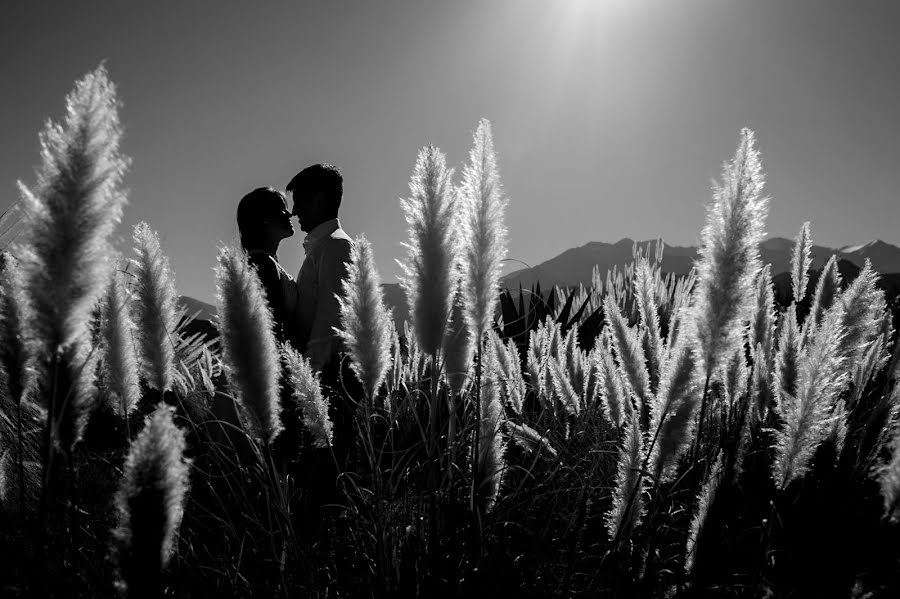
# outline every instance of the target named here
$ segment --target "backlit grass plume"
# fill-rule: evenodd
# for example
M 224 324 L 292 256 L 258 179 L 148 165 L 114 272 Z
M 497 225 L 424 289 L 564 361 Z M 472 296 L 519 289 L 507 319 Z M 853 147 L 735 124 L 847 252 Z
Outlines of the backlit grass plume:
M 150 386 L 162 392 L 172 388 L 175 373 L 174 364 L 175 349 L 172 337 L 177 323 L 176 309 L 177 293 L 168 258 L 162 251 L 158 236 L 144 221 L 134 227 L 133 239 L 137 257 L 131 261 L 135 267 L 135 288 L 134 317 L 137 326 L 143 376 Z
M 690 444 L 692 425 L 696 411 L 700 403 L 700 394 L 696 379 L 697 360 L 691 342 L 691 333 L 684 330 L 679 336 L 679 340 L 665 364 L 649 430 L 652 435 L 651 458 L 650 462 L 654 479 L 664 480 L 686 447 Z
M 216 272 L 218 326 L 223 348 L 223 360 L 231 384 L 251 435 L 262 443 L 270 443 L 281 430 L 278 383 L 280 368 L 278 351 L 272 329 L 272 318 L 263 289 L 255 272 L 249 264 L 245 253 L 237 249 L 224 247 L 219 250 Z
M 449 386 L 454 393 L 459 394 L 465 389 L 472 365 L 474 346 L 471 333 L 465 320 L 462 294 L 460 290 L 455 294 L 451 317 L 443 345 L 444 370 Z
M 480 403 L 478 458 L 478 464 L 475 497 L 482 514 L 490 511 L 496 501 L 505 465 L 504 460 L 504 445 L 502 436 L 503 408 L 500 395 L 500 386 L 497 360 L 493 347 L 488 345 L 484 353 L 484 375 Z
M 35 356 L 28 329 L 32 321 L 32 309 L 30 299 L 25 289 L 23 273 L 17 260 L 7 255 L 5 263 L 0 271 L 0 383 L 3 389 L 0 395 L 18 406 L 25 397 L 30 392 L 35 381 Z
M 152 414 L 145 419 L 144 427 L 131 444 L 115 503 L 119 513 L 119 523 L 114 535 L 114 556 L 117 567 L 117 586 L 130 597 L 161 597 L 163 590 L 163 574 L 175 549 L 176 539 L 182 518 L 183 507 L 189 484 L 189 463 L 184 459 L 185 433 L 173 423 L 174 408 L 160 404 Z
M 883 292 L 875 286 L 879 275 L 872 269 L 870 261 L 866 259 L 864 266 L 854 281 L 839 297 L 838 301 L 841 306 L 839 324 L 844 332 L 839 348 L 839 354 L 853 365 L 860 361 L 869 344 L 879 333 L 886 306 Z
M 758 246 L 764 235 L 764 223 L 767 212 L 768 198 L 762 196 L 764 180 L 759 153 L 755 148 L 755 137 L 752 131 L 746 128 L 741 131 L 741 139 L 733 160 L 725 165 L 722 182 L 714 187 L 714 200 L 707 213 L 707 221 L 702 234 L 703 242 L 699 251 L 698 278 L 695 309 L 697 341 L 701 350 L 699 359 L 703 375 L 708 379 L 724 359 L 732 354 L 734 346 L 742 341 L 738 324 L 748 319 L 753 297 L 753 285 L 759 267 Z
M 647 372 L 643 351 L 633 329 L 629 328 L 620 310 L 611 295 L 607 295 L 604 300 L 604 308 L 606 324 L 610 332 L 609 338 L 618 358 L 620 366 L 624 374 L 632 392 L 640 402 L 641 418 L 646 426 L 651 399 L 649 376 Z
M 461 258 L 464 301 L 466 321 L 475 340 L 479 342 L 486 331 L 490 328 L 499 294 L 499 281 L 502 261 L 506 255 L 507 233 L 504 214 L 507 202 L 503 195 L 494 152 L 490 123 L 483 118 L 479 123 L 474 136 L 474 145 L 470 152 L 469 162 L 464 169 L 462 186 L 460 191 L 463 211 L 462 215 L 463 251 Z
M 656 283 L 653 276 L 653 271 L 648 260 L 645 256 L 636 264 L 635 277 L 635 296 L 641 318 L 641 322 L 647 333 L 647 344 L 649 351 L 646 352 L 648 371 L 650 378 L 650 389 L 652 393 L 656 393 L 659 383 L 661 365 L 664 348 L 661 337 L 657 298 L 656 293 Z
M 352 359 L 351 367 L 361 383 L 368 398 L 374 400 L 383 381 L 391 360 L 390 315 L 385 307 L 379 274 L 376 268 L 371 245 L 363 235 L 356 239 L 351 252 L 351 261 L 347 269 L 347 277 L 343 282 L 344 295 L 339 299 L 341 327 L 337 332 L 344 342 Z
M 556 412 L 562 417 L 566 414 L 571 415 L 576 415 L 580 412 L 581 406 L 581 397 L 579 393 L 575 388 L 566 367 L 562 357 L 555 358 L 551 357 L 548 363 L 552 392 L 556 403 L 554 407 L 559 406 L 566 412 L 564 414 Z
M 121 219 L 126 198 L 120 184 L 129 161 L 119 151 L 121 132 L 115 86 L 109 81 L 105 66 L 100 66 L 77 82 L 66 98 L 66 114 L 62 124 L 48 121 L 40 135 L 41 161 L 35 185 L 30 188 L 19 182 L 26 228 L 22 236 L 28 242 L 14 252 L 20 259 L 25 282 L 35 310 L 34 333 L 43 346 L 44 353 L 51 353 L 86 335 L 91 311 L 104 289 L 107 259 L 110 253 L 107 238 Z
M 624 438 L 619 458 L 616 486 L 612 505 L 606 516 L 606 523 L 608 532 L 611 538 L 617 539 L 628 538 L 632 530 L 639 524 L 643 510 L 641 460 L 644 444 L 638 419 L 634 413 L 626 425 Z
M 498 374 L 501 387 L 503 403 L 511 408 L 515 413 L 520 414 L 522 407 L 522 399 L 524 395 L 524 381 L 521 374 L 518 351 L 512 338 L 505 345 L 497 332 L 492 330 L 488 334 L 490 342 L 493 346 L 497 363 Z
M 714 464 L 709 477 L 703 486 L 698 497 L 696 512 L 692 519 L 686 546 L 685 569 L 688 573 L 692 572 L 701 548 L 704 552 L 717 551 L 715 546 L 708 547 L 700 544 L 703 534 L 705 525 L 723 477 L 721 454 Z
M 769 358 L 773 346 L 775 327 L 775 311 L 774 294 L 771 275 L 771 264 L 765 264 L 757 275 L 756 285 L 754 315 L 751 322 L 750 335 L 750 347 L 755 348 L 759 343 L 764 347 L 766 358 Z
M 632 412 L 632 406 L 625 392 L 620 373 L 613 360 L 609 347 L 608 334 L 604 333 L 599 337 L 595 359 L 597 363 L 598 375 L 600 380 L 606 416 L 613 425 L 619 427 Z
M 794 303 L 798 303 L 802 302 L 806 295 L 808 280 L 808 273 L 812 260 L 810 253 L 812 244 L 810 232 L 810 224 L 808 221 L 803 223 L 801 229 L 796 238 L 791 263 L 792 287 Z
M 282 348 L 282 355 L 288 374 L 292 389 L 292 395 L 302 415 L 303 423 L 312 436 L 314 447 L 319 448 L 326 448 L 331 445 L 333 436 L 333 426 L 328 414 L 329 408 L 329 402 L 322 395 L 318 374 L 312 367 L 309 361 L 287 343 Z
M 795 395 L 801 348 L 801 336 L 797 321 L 795 305 L 791 305 L 783 315 L 779 329 L 779 345 L 775 360 L 774 394 L 777 398 L 781 398 L 784 394 Z
M 117 269 L 112 269 L 107 290 L 102 307 L 103 363 L 108 386 L 114 399 L 112 407 L 113 411 L 126 418 L 137 405 L 140 395 L 136 351 L 134 343 L 135 329 L 131 316 L 130 297 Z
M 398 262 L 405 274 L 399 279 L 408 300 L 410 318 L 421 349 L 426 355 L 434 355 L 441 347 L 456 291 L 458 241 L 456 231 L 457 210 L 452 181 L 452 169 L 447 168 L 444 154 L 434 146 L 428 146 L 420 150 L 410 184 L 411 197 L 400 201 L 408 226 L 407 259 L 403 262 Z
M 505 386 L 507 397 L 507 403 L 516 414 L 521 414 L 526 390 L 524 378 L 521 369 L 521 360 L 517 345 L 513 339 L 508 339 L 505 348 L 507 356 L 506 360 L 509 366 L 505 382 Z
M 804 324 L 804 340 L 809 331 L 820 323 L 825 313 L 831 306 L 840 291 L 842 279 L 838 269 L 836 256 L 832 255 L 824 266 L 817 283 L 811 307 Z
M 52 437 L 61 440 L 63 448 L 71 449 L 80 438 L 94 400 L 93 381 L 88 335 L 91 312 L 103 291 L 109 250 L 108 236 L 120 221 L 126 198 L 120 184 L 129 161 L 119 152 L 121 132 L 115 86 L 109 81 L 105 68 L 101 66 L 77 82 L 66 98 L 66 115 L 60 124 L 48 121 L 40 135 L 41 161 L 34 186 L 30 188 L 19 182 L 25 226 L 21 235 L 26 241 L 12 252 L 20 259 L 26 289 L 34 308 L 34 317 L 29 326 L 39 358 L 38 366 L 47 389 L 40 397 L 47 407 Z
M 810 343 L 801 354 L 795 395 L 783 393 L 777 410 L 784 425 L 776 433 L 776 457 L 773 469 L 777 486 L 783 489 L 795 478 L 803 476 L 816 449 L 832 431 L 833 423 L 832 413 L 836 399 L 847 375 L 842 368 L 843 360 L 840 354 L 840 346 L 845 333 L 840 323 L 842 309 L 839 304 L 828 311 L 820 327 L 815 330 Z

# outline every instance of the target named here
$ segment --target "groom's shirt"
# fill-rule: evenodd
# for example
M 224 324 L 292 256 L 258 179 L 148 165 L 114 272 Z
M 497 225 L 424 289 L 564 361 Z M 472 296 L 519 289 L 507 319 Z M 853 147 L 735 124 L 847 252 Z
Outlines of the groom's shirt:
M 297 308 L 297 334 L 298 348 L 310 361 L 313 368 L 320 369 L 341 351 L 341 341 L 332 328 L 340 326 L 340 310 L 337 294 L 343 295 L 342 282 L 347 274 L 347 269 L 351 259 L 352 239 L 342 230 L 338 219 L 332 219 L 324 222 L 308 233 L 303 243 L 305 257 L 297 278 L 299 297 Z

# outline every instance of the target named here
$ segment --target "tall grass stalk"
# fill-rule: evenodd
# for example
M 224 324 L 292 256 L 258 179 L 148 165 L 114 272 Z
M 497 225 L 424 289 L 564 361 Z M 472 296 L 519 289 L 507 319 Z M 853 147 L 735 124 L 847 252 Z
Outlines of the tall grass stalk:
M 32 319 L 30 299 L 26 292 L 22 273 L 19 263 L 10 256 L 6 256 L 6 261 L 0 272 L 0 386 L 0 397 L 12 403 L 16 416 L 17 473 L 18 477 L 19 508 L 23 510 L 25 502 L 24 442 L 23 435 L 23 402 L 32 392 L 36 382 L 35 373 L 35 359 L 33 343 L 29 335 L 28 326 Z M 1 412 L 8 414 L 12 411 L 9 407 L 0 403 Z
M 428 146 L 420 150 L 410 184 L 410 197 L 400 201 L 408 226 L 407 259 L 399 263 L 404 273 L 399 282 L 406 293 L 410 318 L 421 349 L 426 355 L 435 355 L 442 345 L 456 290 L 457 273 L 456 266 L 459 243 L 456 231 L 458 216 L 457 202 L 452 184 L 453 169 L 447 169 L 445 155 L 435 146 Z
M 648 461 L 657 484 L 667 479 L 673 467 L 684 450 L 690 443 L 693 416 L 700 402 L 697 377 L 697 360 L 691 340 L 691 335 L 686 331 L 681 332 L 678 343 L 664 366 L 659 392 L 656 398 L 650 429 L 653 437 L 647 450 Z
M 609 338 L 618 358 L 620 368 L 624 372 L 631 391 L 639 401 L 639 418 L 644 429 L 648 426 L 651 400 L 650 381 L 646 366 L 643 350 L 635 334 L 634 330 L 629 327 L 618 306 L 609 294 L 604 298 L 604 308 L 606 325 L 610 332 Z
M 599 376 L 602 387 L 602 395 L 604 402 L 606 416 L 614 427 L 619 427 L 632 413 L 631 404 L 625 393 L 620 374 L 613 360 L 610 350 L 608 332 L 601 335 L 598 340 L 596 358 Z
M 462 275 L 466 322 L 477 341 L 491 328 L 495 306 L 499 297 L 499 283 L 502 261 L 506 256 L 507 231 L 505 223 L 505 211 L 507 203 L 501 185 L 494 150 L 490 123 L 483 118 L 478 124 L 468 162 L 463 171 L 463 181 L 461 191 L 463 232 Z
M 808 280 L 808 273 L 812 260 L 810 253 L 812 244 L 812 239 L 810 233 L 810 224 L 807 220 L 802 226 L 795 241 L 791 264 L 791 274 L 792 288 L 794 303 L 798 303 L 802 302 L 806 295 Z
M 351 252 L 351 261 L 348 267 L 347 277 L 343 282 L 344 295 L 339 299 L 341 327 L 337 332 L 344 342 L 351 357 L 351 367 L 361 383 L 369 401 L 373 402 L 383 382 L 391 360 L 390 347 L 390 315 L 385 307 L 379 275 L 375 263 L 371 245 L 363 235 L 356 239 Z
M 481 119 L 473 136 L 473 146 L 463 173 L 463 181 L 460 193 L 462 217 L 461 287 L 466 324 L 474 340 L 476 353 L 474 412 L 481 419 L 483 414 L 480 398 L 483 371 L 481 355 L 484 335 L 490 329 L 499 294 L 499 283 L 502 261 L 506 255 L 507 233 L 504 214 L 507 202 L 502 191 L 489 121 Z M 479 447 L 481 435 L 478 426 L 473 428 L 473 482 L 469 500 L 475 508 L 476 482 L 479 478 L 477 457 L 482 455 Z
M 170 267 L 168 258 L 162 251 L 158 236 L 144 221 L 135 226 L 133 234 L 136 256 L 133 262 L 135 269 L 135 319 L 137 326 L 143 376 L 149 385 L 162 393 L 171 389 L 174 381 L 175 373 L 174 363 L 175 345 L 172 338 L 177 324 L 176 306 L 177 296 L 173 273 Z
M 465 321 L 462 294 L 459 290 L 455 296 L 451 317 L 445 338 L 442 353 L 444 360 L 444 369 L 448 384 L 454 395 L 461 395 L 466 388 L 470 375 L 474 350 L 473 337 Z
M 333 435 L 333 425 L 329 417 L 329 400 L 323 396 L 317 372 L 313 368 L 308 360 L 288 344 L 284 344 L 282 348 L 282 355 L 291 386 L 293 398 L 300 410 L 303 422 L 310 433 L 315 447 L 323 449 L 331 446 Z
M 478 427 L 479 441 L 477 459 L 478 467 L 475 473 L 476 497 L 479 515 L 489 512 L 496 501 L 505 467 L 502 428 L 504 417 L 503 404 L 501 400 L 501 388 L 499 366 L 494 348 L 489 345 L 484 352 L 484 383 L 481 396 L 481 410 Z
M 619 459 L 615 491 L 612 505 L 606 516 L 606 522 L 608 533 L 615 543 L 628 536 L 639 523 L 643 512 L 641 457 L 644 445 L 637 414 L 632 413 L 625 428 L 625 433 Z
M 833 411 L 835 402 L 846 377 L 846 373 L 842 369 L 844 361 L 840 353 L 840 347 L 845 334 L 841 325 L 842 307 L 838 304 L 828 311 L 821 325 L 815 330 L 810 344 L 801 354 L 795 396 L 784 392 L 777 410 L 784 425 L 775 434 L 776 456 L 773 471 L 776 483 L 782 490 L 795 478 L 803 476 L 816 449 L 828 435 L 834 423 Z
M 20 182 L 24 242 L 11 251 L 21 262 L 23 278 L 35 312 L 29 327 L 36 347 L 38 378 L 41 382 L 40 401 L 48 409 L 43 439 L 45 453 L 40 515 L 40 562 L 47 568 L 49 531 L 51 523 L 51 507 L 56 513 L 58 492 L 70 486 L 69 456 L 82 435 L 94 402 L 92 369 L 88 337 L 92 310 L 103 291 L 109 246 L 108 237 L 120 221 L 126 198 L 120 183 L 129 161 L 120 152 L 121 130 L 115 86 L 109 81 L 105 67 L 101 66 L 78 80 L 66 99 L 66 113 L 61 123 L 47 122 L 39 137 L 41 159 L 34 185 L 30 188 Z
M 760 344 L 764 347 L 764 356 L 767 362 L 771 359 L 771 353 L 774 343 L 775 321 L 775 310 L 774 293 L 771 275 L 771 264 L 765 264 L 759 272 L 756 282 L 755 304 L 749 340 L 751 349 Z
M 280 366 L 279 355 L 272 329 L 272 316 L 257 275 L 249 264 L 245 253 L 236 249 L 224 247 L 219 250 L 216 272 L 218 325 L 223 347 L 223 362 L 251 436 L 266 446 L 281 432 L 278 381 Z
M 102 362 L 110 390 L 115 401 L 112 407 L 114 412 L 122 416 L 128 427 L 128 417 L 137 405 L 140 398 L 137 357 L 134 342 L 136 332 L 130 313 L 130 296 L 117 269 L 113 269 L 110 274 L 109 282 L 101 313 L 104 345 Z
M 662 342 L 660 329 L 658 303 L 656 293 L 656 282 L 648 258 L 642 258 L 637 265 L 635 273 L 635 296 L 641 318 L 641 322 L 647 333 L 647 342 L 649 349 L 646 356 L 650 378 L 650 391 L 655 394 L 658 390 L 663 353 L 665 349 Z
M 130 597 L 162 597 L 164 588 L 163 575 L 175 549 L 177 535 L 183 512 L 183 507 L 189 484 L 189 464 L 184 455 L 186 434 L 173 423 L 174 408 L 160 404 L 154 412 L 145 419 L 144 427 L 131 444 L 115 503 L 118 509 L 119 523 L 114 535 L 114 556 L 117 568 L 117 586 Z
M 792 396 L 796 394 L 796 387 L 798 374 L 802 340 L 796 317 L 796 305 L 791 305 L 783 315 L 779 329 L 779 338 L 778 349 L 775 359 L 774 393 L 779 402 L 783 401 L 785 393 Z
M 701 371 L 707 382 L 724 359 L 733 354 L 735 346 L 742 343 L 740 323 L 749 319 L 753 296 L 753 284 L 760 267 L 758 245 L 762 241 L 769 200 L 763 196 L 764 179 L 759 154 L 755 147 L 755 134 L 746 128 L 741 131 L 740 143 L 733 159 L 724 166 L 722 182 L 714 186 L 713 201 L 707 212 L 707 220 L 702 234 L 703 242 L 699 251 L 698 282 L 695 295 L 696 333 Z M 707 396 L 705 391 L 700 406 L 698 440 L 703 427 L 707 401 Z
M 841 306 L 839 325 L 844 332 L 838 351 L 841 356 L 854 365 L 861 360 L 870 342 L 878 336 L 885 310 L 884 292 L 877 288 L 878 274 L 872 269 L 870 261 L 866 259 L 864 266 L 855 280 L 837 299 Z
M 804 342 L 812 329 L 820 324 L 825 313 L 831 306 L 840 291 L 842 279 L 838 269 L 836 256 L 832 255 L 823 268 L 817 283 L 812 305 L 804 323 L 803 332 Z

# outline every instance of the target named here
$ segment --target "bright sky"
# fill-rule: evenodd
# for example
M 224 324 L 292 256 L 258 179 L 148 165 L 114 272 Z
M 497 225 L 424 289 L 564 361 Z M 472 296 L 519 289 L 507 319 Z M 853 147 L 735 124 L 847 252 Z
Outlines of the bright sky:
M 697 243 L 712 180 L 733 153 L 742 125 L 756 129 L 773 200 L 767 231 L 792 238 L 804 220 L 812 220 L 814 242 L 834 247 L 878 238 L 900 244 L 900 2 L 669 0 L 326 1 L 288 2 L 28 2 L 5 3 L 0 34 L 0 210 L 16 201 L 15 180 L 31 182 L 38 159 L 37 134 L 46 118 L 58 118 L 73 81 L 105 59 L 123 102 L 124 150 L 134 161 L 128 177 L 130 203 L 119 236 L 128 241 L 132 225 L 144 219 L 160 233 L 175 270 L 180 292 L 211 302 L 217 244 L 236 240 L 235 209 L 241 195 L 260 185 L 282 187 L 303 167 L 322 160 L 340 165 L 345 175 L 344 227 L 352 236 L 364 232 L 373 243 L 384 280 L 394 280 L 406 233 L 398 198 L 405 195 L 418 149 L 430 142 L 440 147 L 460 172 L 479 117 L 492 120 L 502 180 L 509 199 L 510 256 L 533 265 L 584 242 L 661 236 L 673 244 Z M 291 273 L 299 270 L 303 232 L 281 244 L 280 259 Z

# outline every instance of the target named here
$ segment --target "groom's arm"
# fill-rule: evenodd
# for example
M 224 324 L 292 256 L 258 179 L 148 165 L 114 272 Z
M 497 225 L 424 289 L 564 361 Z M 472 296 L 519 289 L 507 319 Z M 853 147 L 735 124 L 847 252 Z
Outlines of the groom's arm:
M 338 353 L 340 340 L 332 328 L 340 326 L 340 306 L 337 295 L 343 296 L 342 280 L 346 277 L 351 257 L 352 242 L 345 239 L 333 239 L 323 251 L 318 274 L 318 292 L 315 315 L 306 350 L 306 354 L 314 368 L 321 370 L 330 359 Z

